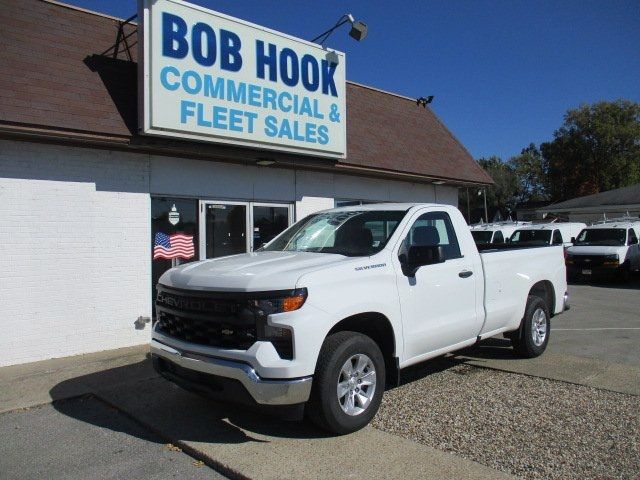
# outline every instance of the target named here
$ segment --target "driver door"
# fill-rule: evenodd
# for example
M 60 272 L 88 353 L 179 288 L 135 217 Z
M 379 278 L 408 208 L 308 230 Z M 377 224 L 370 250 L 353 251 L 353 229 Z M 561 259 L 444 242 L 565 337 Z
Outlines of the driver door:
M 399 273 L 398 278 L 398 286 L 402 315 L 406 359 L 424 355 L 475 338 L 481 330 L 482 320 L 476 313 L 476 280 L 482 276 L 482 271 L 475 271 L 471 255 L 463 255 L 449 215 L 443 211 L 435 211 L 421 214 L 411 226 L 398 252 L 400 260 L 405 255 L 410 246 L 443 246 L 445 262 L 421 266 L 412 277 Z

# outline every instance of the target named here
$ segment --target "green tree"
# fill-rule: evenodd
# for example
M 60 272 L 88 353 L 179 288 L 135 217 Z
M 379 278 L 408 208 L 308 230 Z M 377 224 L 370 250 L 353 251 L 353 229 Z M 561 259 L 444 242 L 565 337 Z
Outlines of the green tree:
M 554 140 L 541 144 L 540 149 L 548 171 L 548 187 L 551 200 L 557 201 L 626 186 L 640 182 L 640 104 L 626 100 L 619 100 L 612 102 L 599 102 L 592 105 L 584 105 L 566 112 L 563 125 L 554 132 Z
M 523 203 L 533 201 L 542 201 L 548 199 L 547 176 L 547 164 L 540 151 L 532 142 L 530 145 L 522 150 L 520 155 L 512 157 L 508 162 L 513 171 L 514 171 L 520 185 L 518 196 L 518 203 Z
M 496 156 L 485 158 L 481 158 L 477 160 L 478 164 L 489 174 L 494 181 L 494 185 L 486 188 L 487 208 L 490 222 L 498 211 L 507 216 L 514 208 L 518 201 L 521 187 L 517 176 L 512 165 L 503 161 Z M 469 188 L 469 201 L 471 222 L 474 223 L 484 217 L 484 201 L 482 188 Z M 467 200 L 466 195 L 467 189 L 460 189 L 459 205 L 466 210 L 466 206 Z

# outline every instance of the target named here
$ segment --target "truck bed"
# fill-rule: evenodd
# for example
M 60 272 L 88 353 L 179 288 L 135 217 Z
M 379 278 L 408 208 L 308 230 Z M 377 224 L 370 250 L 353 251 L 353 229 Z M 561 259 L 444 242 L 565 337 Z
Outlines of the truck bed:
M 479 249 L 484 272 L 484 281 L 485 323 L 482 329 L 482 334 L 500 330 L 505 324 L 517 328 L 522 317 L 531 286 L 542 280 L 551 280 L 554 290 L 555 304 L 550 306 L 550 314 L 562 312 L 562 302 L 566 287 L 566 272 L 564 264 L 564 250 L 562 246 L 501 244 L 502 245 L 487 245 Z

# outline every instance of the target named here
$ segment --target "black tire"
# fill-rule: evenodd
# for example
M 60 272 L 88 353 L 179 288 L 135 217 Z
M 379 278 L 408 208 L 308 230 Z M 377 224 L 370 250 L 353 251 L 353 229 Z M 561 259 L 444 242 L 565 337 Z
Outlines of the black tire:
M 341 435 L 356 431 L 367 425 L 378 411 L 383 396 L 385 381 L 385 362 L 379 347 L 370 337 L 355 332 L 343 331 L 331 335 L 326 338 L 321 349 L 314 376 L 311 396 L 305 410 L 310 420 L 319 427 L 330 432 Z M 364 354 L 370 359 L 374 366 L 376 380 L 371 399 L 362 412 L 355 415 L 349 415 L 344 411 L 338 398 L 338 383 L 343 365 L 351 358 L 359 354 Z
M 550 335 L 550 318 L 549 309 L 544 300 L 536 296 L 528 296 L 525 312 L 519 330 L 515 332 L 511 339 L 511 342 L 516 354 L 524 358 L 533 358 L 542 354 L 547 347 Z M 539 345 L 537 343 L 533 329 L 534 318 L 539 314 L 539 309 L 544 312 L 546 323 L 546 329 L 544 339 Z
M 631 269 L 629 263 L 628 263 L 621 265 L 618 277 L 619 281 L 623 283 L 629 283 L 631 279 Z

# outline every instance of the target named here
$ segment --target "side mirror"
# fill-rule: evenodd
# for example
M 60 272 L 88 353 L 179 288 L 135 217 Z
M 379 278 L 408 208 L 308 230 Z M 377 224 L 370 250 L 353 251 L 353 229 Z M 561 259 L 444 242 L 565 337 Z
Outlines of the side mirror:
M 572 244 L 574 244 L 576 240 L 575 237 L 571 237 L 571 240 L 570 240 Z
M 413 277 L 418 269 L 422 266 L 445 262 L 445 257 L 443 247 L 435 245 L 437 246 L 411 246 L 406 257 L 402 259 L 402 268 L 405 275 Z

